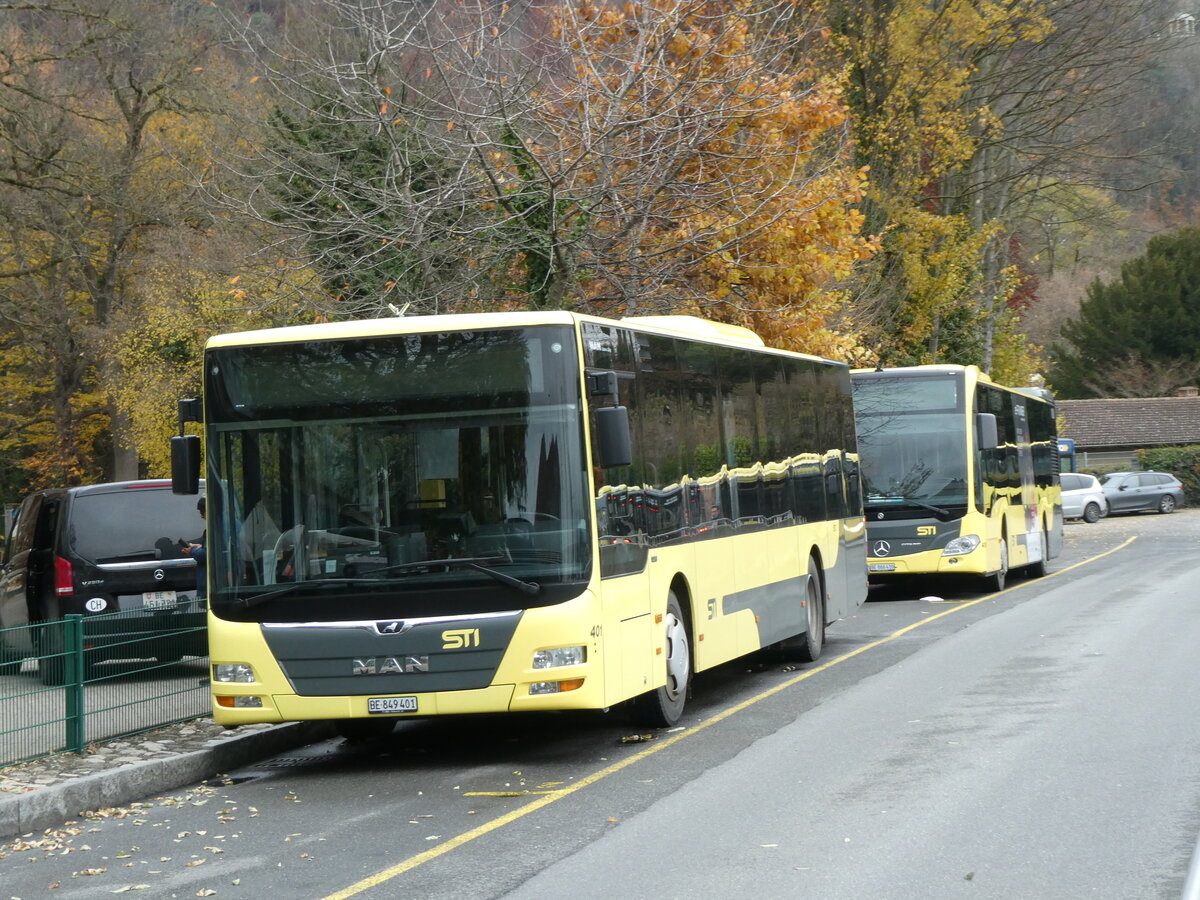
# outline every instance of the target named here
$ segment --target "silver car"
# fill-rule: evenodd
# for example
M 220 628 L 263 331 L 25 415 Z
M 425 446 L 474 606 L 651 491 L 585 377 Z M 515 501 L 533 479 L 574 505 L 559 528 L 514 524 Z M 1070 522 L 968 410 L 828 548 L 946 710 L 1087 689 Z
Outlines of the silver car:
M 1081 519 L 1088 523 L 1094 523 L 1108 514 L 1109 506 L 1103 489 L 1098 479 L 1094 476 L 1081 473 L 1064 473 L 1060 475 L 1063 515 L 1064 519 Z
M 1181 482 L 1174 476 L 1167 473 L 1145 472 L 1117 472 L 1104 475 L 1101 481 L 1112 514 L 1142 511 L 1156 511 L 1162 513 L 1170 513 L 1184 504 L 1184 491 Z

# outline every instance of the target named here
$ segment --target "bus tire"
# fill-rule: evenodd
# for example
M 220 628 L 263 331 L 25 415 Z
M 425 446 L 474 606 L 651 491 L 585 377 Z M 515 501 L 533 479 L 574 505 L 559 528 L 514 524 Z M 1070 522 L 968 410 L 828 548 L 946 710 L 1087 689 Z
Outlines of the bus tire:
M 805 592 L 805 606 L 807 622 L 807 630 L 804 636 L 800 637 L 796 646 L 797 656 L 801 662 L 814 662 L 818 660 L 823 649 L 825 629 L 823 595 L 821 588 L 820 573 L 815 561 L 810 556 L 808 570 L 808 575 Z
M 1004 590 L 1006 579 L 1008 572 L 1008 552 L 1006 539 L 1002 537 L 1000 545 L 1000 570 L 984 577 L 984 581 L 985 587 L 988 592 L 998 592 Z
M 650 727 L 672 727 L 679 721 L 685 705 L 690 684 L 691 670 L 690 643 L 686 621 L 676 594 L 673 590 L 668 593 L 666 613 L 664 617 L 666 650 L 665 654 L 666 682 L 663 686 L 636 697 L 631 702 L 632 717 L 637 723 Z
M 337 720 L 336 727 L 337 733 L 350 743 L 357 743 L 386 738 L 394 731 L 395 719 L 391 718 L 353 718 Z

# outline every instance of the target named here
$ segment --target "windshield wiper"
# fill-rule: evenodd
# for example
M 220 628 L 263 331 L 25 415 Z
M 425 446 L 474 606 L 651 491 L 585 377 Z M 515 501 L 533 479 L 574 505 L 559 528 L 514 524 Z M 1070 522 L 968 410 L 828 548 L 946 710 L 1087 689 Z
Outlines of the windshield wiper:
M 292 593 L 301 588 L 306 587 L 332 585 L 350 586 L 364 584 L 377 584 L 378 580 L 367 578 L 335 578 L 331 579 L 316 579 L 290 582 L 283 586 L 276 589 L 248 597 L 239 597 L 227 602 L 234 606 L 243 609 L 248 609 Z
M 462 557 L 417 561 L 386 566 L 372 571 L 372 575 L 379 575 L 390 572 L 408 571 L 439 567 L 451 568 L 456 567 L 470 568 L 483 573 L 497 581 L 527 594 L 533 595 L 539 593 L 541 589 L 540 584 L 519 579 L 485 565 L 504 561 L 502 557 Z
M 896 505 L 900 503 L 904 503 L 931 511 L 939 519 L 943 521 L 949 520 L 952 515 L 948 510 L 911 497 L 901 496 L 888 497 L 868 497 L 864 503 L 864 508 L 876 508 Z
M 252 596 L 233 600 L 232 605 L 242 609 L 248 609 L 293 593 L 301 588 L 336 584 L 341 586 L 376 585 L 382 583 L 378 575 L 390 572 L 409 571 L 437 567 L 465 567 L 481 572 L 501 583 L 527 594 L 534 595 L 540 593 L 541 587 L 538 583 L 525 581 L 481 564 L 502 561 L 501 557 L 466 557 L 419 561 L 388 566 L 373 570 L 372 577 L 349 577 L 326 579 L 315 579 L 292 582 L 273 590 Z

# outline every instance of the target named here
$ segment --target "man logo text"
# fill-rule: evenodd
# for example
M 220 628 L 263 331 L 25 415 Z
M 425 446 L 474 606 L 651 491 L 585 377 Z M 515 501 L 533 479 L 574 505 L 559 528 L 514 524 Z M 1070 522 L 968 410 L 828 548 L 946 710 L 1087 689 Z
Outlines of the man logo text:
M 388 657 L 382 658 L 377 662 L 376 658 L 352 659 L 352 675 L 367 675 L 400 674 L 429 671 L 429 662 L 427 656 L 413 657 Z

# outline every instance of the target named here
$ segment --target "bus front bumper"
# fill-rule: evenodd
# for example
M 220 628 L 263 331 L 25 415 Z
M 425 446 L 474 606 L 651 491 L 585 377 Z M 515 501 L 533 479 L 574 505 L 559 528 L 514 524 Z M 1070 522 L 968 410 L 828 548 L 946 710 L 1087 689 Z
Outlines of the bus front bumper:
M 990 573 L 985 545 L 981 545 L 969 553 L 958 555 L 944 556 L 942 549 L 937 549 L 893 557 L 868 557 L 868 575 L 873 579 L 901 576 L 948 574 L 981 575 Z

